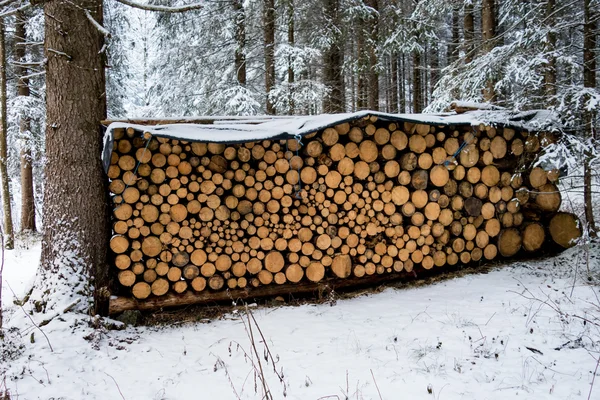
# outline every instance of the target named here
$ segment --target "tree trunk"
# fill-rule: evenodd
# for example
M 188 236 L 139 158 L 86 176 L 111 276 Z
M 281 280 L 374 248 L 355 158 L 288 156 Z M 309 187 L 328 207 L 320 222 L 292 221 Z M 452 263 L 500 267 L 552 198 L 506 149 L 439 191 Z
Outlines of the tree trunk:
M 405 87 L 406 87 L 405 83 L 406 71 L 406 59 L 404 54 L 402 54 L 400 70 L 399 94 L 400 103 L 399 106 L 399 113 L 406 113 L 406 92 Z
M 5 243 L 4 245 L 6 249 L 14 249 L 14 244 L 13 225 L 12 221 L 11 204 L 7 166 L 7 122 L 6 63 L 5 30 L 4 20 L 0 20 L 0 120 L 0 171 L 1 187 L 2 203 Z
M 583 73 L 584 87 L 589 88 L 596 88 L 596 27 L 597 15 L 592 9 L 591 0 L 584 0 L 584 37 L 583 60 Z M 585 213 L 591 238 L 597 236 L 597 229 L 593 212 L 592 185 L 592 176 L 593 170 L 591 166 L 591 162 L 593 157 L 591 151 L 586 151 L 584 165 L 584 193 Z M 585 128 L 586 137 L 594 143 L 596 139 L 595 120 L 593 111 L 584 110 Z
M 288 68 L 287 72 L 288 76 L 289 94 L 289 114 L 292 115 L 295 113 L 294 109 L 295 107 L 293 93 L 293 85 L 295 81 L 294 71 L 292 65 L 293 61 L 291 57 L 288 60 Z M 294 31 L 294 0 L 288 0 L 288 16 L 287 14 L 288 22 L 288 45 L 293 48 L 295 44 Z
M 44 195 L 44 229 L 41 265 L 45 274 L 71 276 L 78 271 L 93 277 L 97 312 L 106 312 L 108 301 L 108 271 L 106 265 L 110 228 L 106 180 L 100 157 L 103 137 L 99 121 L 105 118 L 106 112 L 104 61 L 100 52 L 105 38 L 87 18 L 83 10 L 87 10 L 98 23 L 102 23 L 103 9 L 101 0 L 77 0 L 70 2 L 52 0 L 44 3 L 45 26 L 46 88 L 47 121 L 46 136 L 46 155 Z
M 366 88 L 367 84 L 365 78 L 365 58 L 364 54 L 365 50 L 365 39 L 361 20 L 359 20 L 358 27 L 356 35 L 357 39 L 357 69 L 356 73 L 357 77 L 357 110 L 362 110 L 368 108 L 368 103 L 366 99 Z
M 330 45 L 324 52 L 324 69 L 323 73 L 325 84 L 330 90 L 323 102 L 323 113 L 339 113 L 345 110 L 344 88 L 343 65 L 344 58 L 343 49 L 343 43 L 337 31 L 342 29 L 340 18 L 340 0 L 327 0 L 324 7 L 325 15 L 328 22 L 333 25 L 329 28 L 330 32 L 333 37 Z
M 367 5 L 374 11 L 371 11 L 372 15 L 365 27 L 368 32 L 369 43 L 368 50 L 368 102 L 368 108 L 375 111 L 379 110 L 379 69 L 378 59 L 376 51 L 378 41 L 379 27 L 379 15 L 378 0 L 368 0 Z
M 482 27 L 483 49 L 484 53 L 489 53 L 495 46 L 494 40 L 496 35 L 495 14 L 495 0 L 482 0 Z M 486 86 L 483 91 L 483 95 L 484 101 L 493 101 L 495 96 L 494 90 L 495 82 L 493 78 L 487 78 Z
M 398 98 L 398 56 L 394 52 L 391 56 L 391 89 L 390 87 L 391 92 L 390 101 L 391 99 L 390 112 L 393 113 L 399 113 Z
M 272 115 L 276 113 L 275 108 L 269 97 L 270 92 L 275 84 L 275 60 L 274 56 L 275 44 L 275 0 L 264 0 L 263 9 L 264 42 L 265 72 L 266 113 Z
M 440 69 L 439 50 L 436 44 L 434 44 L 430 52 L 431 56 L 430 61 L 430 72 L 429 93 L 430 99 L 433 99 L 433 93 L 438 82 L 440 78 Z
M 418 51 L 414 51 L 413 54 L 413 111 L 415 113 L 421 113 L 423 108 L 423 100 L 422 95 L 423 95 L 421 75 L 421 56 Z
M 452 34 L 450 43 L 448 43 L 447 51 L 447 55 L 448 65 L 454 63 L 458 58 L 458 44 L 460 40 L 459 37 L 459 15 L 458 6 L 454 1 L 452 4 L 452 13 L 451 32 Z
M 21 188 L 21 231 L 36 231 L 34 193 L 32 167 L 30 132 L 30 119 L 24 114 L 20 116 L 20 137 L 22 144 L 20 156 Z M 26 63 L 25 45 L 26 39 L 26 20 L 22 13 L 20 12 L 16 14 L 15 37 L 15 59 L 20 63 Z M 25 66 L 17 64 L 15 71 L 18 78 L 17 89 L 17 95 L 26 97 L 30 96 L 29 79 L 25 77 L 28 72 Z
M 472 62 L 474 55 L 474 25 L 473 4 L 469 2 L 468 4 L 465 4 L 464 8 L 463 31 L 464 42 L 465 64 Z
M 546 36 L 547 43 L 546 44 L 546 59 L 548 60 L 544 70 L 544 85 L 546 100 L 546 106 L 550 106 L 554 105 L 556 93 L 556 57 L 554 53 L 556 46 L 557 36 L 555 30 L 553 32 L 555 19 L 554 16 L 556 3 L 555 0 L 547 0 L 546 11 L 546 24 L 549 30 Z
M 235 38 L 237 46 L 235 52 L 235 65 L 238 84 L 245 86 L 246 84 L 246 41 L 245 16 L 245 12 L 242 0 L 233 0 L 233 6 L 235 14 L 235 23 L 236 25 Z

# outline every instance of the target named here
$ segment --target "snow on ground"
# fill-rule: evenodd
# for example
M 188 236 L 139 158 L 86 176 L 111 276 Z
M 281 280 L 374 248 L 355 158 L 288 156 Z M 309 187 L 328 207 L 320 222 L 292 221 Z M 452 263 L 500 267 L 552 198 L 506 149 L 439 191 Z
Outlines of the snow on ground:
M 253 357 L 247 318 L 243 308 L 217 320 L 164 327 L 130 327 L 121 331 L 92 328 L 89 317 L 71 312 L 56 318 L 42 328 L 54 350 L 19 308 L 3 300 L 9 307 L 5 323 L 7 342 L 21 345 L 20 354 L 12 361 L 4 351 L 0 365 L 0 392 L 4 382 L 13 399 L 261 399 L 263 387 L 258 372 L 262 366 L 265 379 L 274 399 L 319 399 L 600 399 L 599 377 L 592 395 L 588 398 L 600 347 L 599 327 L 580 318 L 599 318 L 599 286 L 587 286 L 586 248 L 581 247 L 546 260 L 513 263 L 485 274 L 469 275 L 418 288 L 387 289 L 379 293 L 363 295 L 326 304 L 251 308 L 257 324 L 252 324 L 252 333 L 261 364 Z M 22 296 L 33 277 L 40 246 L 7 252 L 6 280 Z M 596 280 L 600 273 L 600 247 L 593 246 L 588 251 L 590 268 Z M 276 360 L 276 373 L 263 356 L 266 346 Z M 49 316 L 32 314 L 38 323 Z M 258 327 L 266 339 L 262 341 Z
M 19 298 L 23 297 L 33 284 L 40 257 L 41 244 L 39 240 L 29 238 L 25 239 L 17 239 L 17 247 L 13 250 L 5 250 L 4 256 L 5 258 L 5 266 L 3 275 L 2 290 L 2 304 L 7 304 L 12 303 L 15 294 Z M 14 295 L 10 290 L 14 291 Z

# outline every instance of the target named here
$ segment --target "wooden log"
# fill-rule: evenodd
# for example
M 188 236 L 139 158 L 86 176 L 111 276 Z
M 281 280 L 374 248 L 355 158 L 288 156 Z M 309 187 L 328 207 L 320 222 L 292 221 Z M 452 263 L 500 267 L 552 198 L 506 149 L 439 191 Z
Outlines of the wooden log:
M 144 238 L 142 242 L 141 249 L 142 253 L 149 257 L 155 257 L 161 253 L 163 246 L 159 238 L 153 236 L 149 236 Z
M 479 160 L 479 152 L 476 144 L 471 143 L 465 146 L 460 153 L 459 157 L 460 161 L 460 164 L 464 166 L 465 168 L 469 168 L 475 166 Z
M 148 297 L 151 293 L 151 288 L 149 284 L 145 282 L 138 282 L 133 286 L 132 291 L 133 296 L 137 299 L 143 300 L 144 299 L 148 298 Z
M 533 222 L 526 225 L 522 230 L 522 247 L 527 251 L 531 252 L 539 250 L 542 246 L 545 240 L 545 232 L 544 228 L 541 224 L 536 222 Z
M 217 291 L 221 289 L 225 284 L 225 281 L 222 276 L 218 275 L 212 275 L 208 280 L 208 286 L 213 290 Z
M 168 291 L 170 286 L 169 285 L 169 281 L 163 278 L 158 278 L 153 282 L 151 286 L 151 293 L 157 296 L 161 296 L 165 295 Z
M 337 277 L 345 279 L 349 277 L 352 271 L 352 261 L 349 255 L 339 255 L 334 257 L 333 261 L 330 267 L 332 271 Z
M 579 238 L 582 236 L 581 224 L 578 218 L 573 214 L 564 212 L 559 212 L 552 217 L 549 222 L 548 229 L 551 237 L 554 242 L 564 248 L 569 248 L 574 246 Z
M 361 142 L 359 146 L 359 155 L 362 161 L 368 163 L 372 162 L 376 160 L 378 156 L 378 150 L 377 145 L 373 142 L 369 140 L 364 140 L 366 141 Z
M 431 170 L 429 177 L 433 185 L 439 187 L 444 187 L 448 183 L 449 179 L 449 172 L 445 165 L 435 165 Z
M 520 249 L 522 244 L 522 238 L 520 233 L 517 229 L 513 228 L 509 228 L 501 231 L 498 237 L 498 250 L 501 255 L 505 257 L 511 257 L 515 255 Z
M 123 236 L 119 235 L 118 235 L 111 237 L 110 243 L 110 247 L 113 252 L 117 254 L 121 254 L 125 252 L 129 249 L 129 240 Z
M 535 199 L 535 203 L 541 210 L 549 212 L 553 212 L 557 211 L 560 207 L 561 203 L 561 195 L 557 187 L 554 184 L 548 183 L 538 188 L 538 193 Z
M 475 197 L 468 197 L 464 202 L 464 206 L 465 210 L 469 216 L 476 217 L 480 215 L 483 204 L 481 200 Z
M 428 171 L 424 170 L 417 170 L 412 173 L 412 177 L 411 182 L 412 187 L 417 190 L 423 190 L 427 188 L 429 176 Z
M 529 174 L 529 184 L 530 184 L 532 188 L 537 189 L 541 187 L 547 183 L 548 179 L 547 180 L 548 177 L 547 172 L 543 169 L 539 167 L 534 167 Z

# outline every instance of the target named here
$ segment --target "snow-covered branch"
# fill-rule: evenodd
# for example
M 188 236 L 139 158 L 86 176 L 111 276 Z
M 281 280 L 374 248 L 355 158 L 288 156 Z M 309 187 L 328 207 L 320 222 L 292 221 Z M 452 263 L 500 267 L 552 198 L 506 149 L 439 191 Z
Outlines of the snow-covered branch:
M 204 3 L 196 3 L 188 5 L 180 6 L 173 6 L 175 7 L 157 5 L 143 4 L 137 3 L 133 1 L 127 0 L 116 0 L 125 5 L 136 8 L 148 11 L 152 11 L 172 13 L 180 13 L 199 9 L 204 8 Z
M 109 38 L 111 37 L 111 33 L 99 23 L 95 20 L 89 11 L 90 10 L 85 10 L 85 13 L 87 18 L 94 26 L 104 37 Z
M 28 3 L 22 6 L 0 14 L 0 18 L 1 18 L 13 15 L 17 13 L 18 12 L 23 11 L 31 7 L 31 5 L 32 4 Z

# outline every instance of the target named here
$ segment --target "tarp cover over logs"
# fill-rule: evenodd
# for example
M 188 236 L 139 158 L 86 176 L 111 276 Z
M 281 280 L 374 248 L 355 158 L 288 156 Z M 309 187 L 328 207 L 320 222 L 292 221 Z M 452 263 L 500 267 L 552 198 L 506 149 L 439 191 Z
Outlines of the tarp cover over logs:
M 106 131 L 104 157 L 112 203 L 113 235 L 110 243 L 117 298 L 111 299 L 110 312 L 189 303 L 264 293 L 271 295 L 288 293 L 294 285 L 313 288 L 320 282 L 339 282 L 410 273 L 421 268 L 427 270 L 535 252 L 552 242 L 568 248 L 580 234 L 579 222 L 573 215 L 558 212 L 562 200 L 556 185 L 560 171 L 533 167 L 544 148 L 558 139 L 552 114 L 542 111 L 517 114 L 504 111 L 473 111 L 460 114 L 428 115 L 394 115 L 371 112 L 303 117 L 207 119 L 201 124 L 148 121 L 143 125 L 125 122 L 112 123 Z

